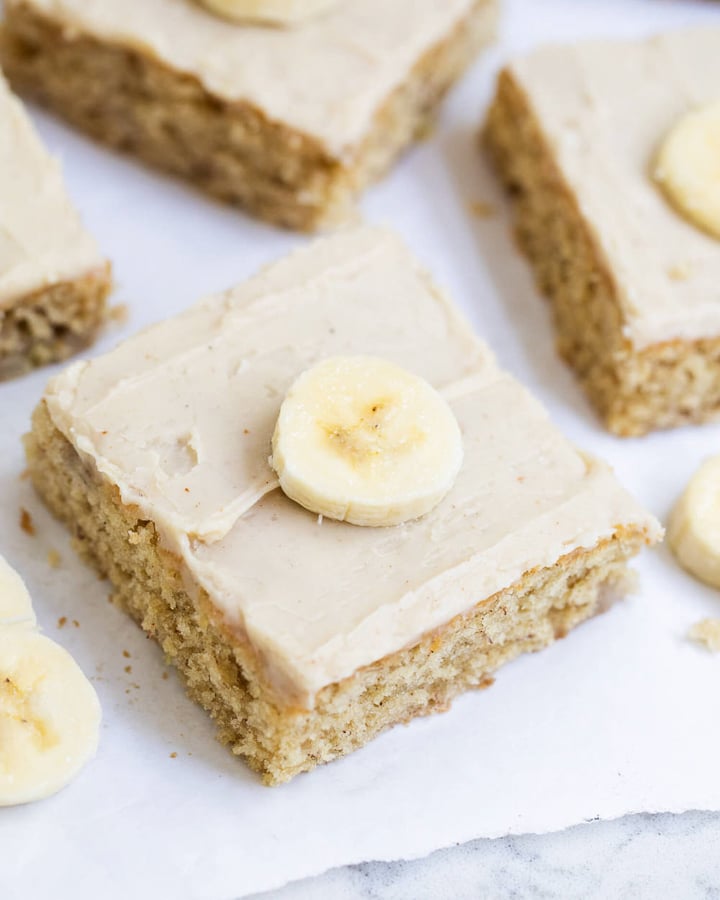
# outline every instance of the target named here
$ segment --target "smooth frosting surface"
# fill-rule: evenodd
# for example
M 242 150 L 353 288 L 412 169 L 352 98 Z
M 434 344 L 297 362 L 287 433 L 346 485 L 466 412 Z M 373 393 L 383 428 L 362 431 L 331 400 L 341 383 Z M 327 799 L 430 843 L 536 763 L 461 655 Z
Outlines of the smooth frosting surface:
M 673 210 L 652 178 L 654 161 L 662 140 L 680 117 L 695 107 L 720 99 L 720 28 L 704 26 L 634 42 L 606 41 L 544 47 L 512 63 L 511 69 L 527 93 L 543 133 L 551 145 L 565 179 L 570 186 L 615 279 L 625 315 L 627 336 L 637 348 L 674 339 L 690 339 L 720 336 L 720 243 L 689 223 Z
M 320 139 L 332 153 L 340 156 L 362 138 L 370 126 L 373 115 L 394 88 L 405 80 L 412 66 L 425 50 L 444 38 L 473 6 L 472 0 L 341 0 L 326 14 L 297 27 L 287 29 L 235 24 L 222 20 L 192 0 L 42 0 L 29 0 L 30 6 L 75 30 L 152 55 L 170 67 L 197 77 L 209 91 L 225 99 L 248 101 L 263 110 L 269 117 Z
M 542 409 L 517 382 L 499 370 L 492 356 L 392 233 L 363 227 L 309 245 L 228 293 L 208 299 L 182 315 L 145 331 L 98 360 L 76 363 L 51 382 L 45 395 L 54 424 L 119 488 L 123 502 L 137 504 L 157 525 L 164 543 L 184 560 L 189 581 L 203 586 L 222 618 L 250 640 L 274 678 L 294 700 L 310 705 L 317 690 L 400 648 L 521 577 L 530 568 L 551 564 L 577 547 L 590 547 L 622 524 L 638 523 L 654 538 L 658 527 L 618 485 L 608 468 L 579 454 L 552 426 Z M 464 462 L 454 487 L 438 507 L 423 518 L 394 528 L 364 528 L 320 519 L 284 497 L 268 464 L 272 432 L 285 391 L 299 373 L 325 356 L 367 354 L 386 358 L 424 377 L 447 397 L 463 431 Z
M 0 310 L 19 298 L 47 286 L 78 277 L 105 265 L 94 242 L 82 226 L 78 215 L 67 196 L 59 166 L 42 145 L 27 115 L 0 74 Z

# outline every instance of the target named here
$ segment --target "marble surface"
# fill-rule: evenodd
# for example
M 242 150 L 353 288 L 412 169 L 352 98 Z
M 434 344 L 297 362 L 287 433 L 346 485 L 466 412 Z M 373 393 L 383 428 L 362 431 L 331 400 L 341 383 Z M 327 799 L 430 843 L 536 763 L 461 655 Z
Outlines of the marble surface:
M 476 900 L 480 898 L 518 898 L 616 900 L 720 900 L 720 813 L 689 812 L 682 815 L 635 815 L 612 821 L 591 822 L 557 833 L 479 840 L 437 852 L 421 860 L 386 863 L 370 863 L 333 870 L 317 878 L 297 882 L 277 891 L 256 895 L 256 900 L 345 900 L 359 898 L 371 900 Z

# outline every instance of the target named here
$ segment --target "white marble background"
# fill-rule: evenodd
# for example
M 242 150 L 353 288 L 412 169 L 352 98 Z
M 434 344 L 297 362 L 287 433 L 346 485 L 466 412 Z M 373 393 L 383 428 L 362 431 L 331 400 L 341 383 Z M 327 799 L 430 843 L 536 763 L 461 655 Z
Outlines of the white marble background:
M 677 900 L 720 900 L 720 814 L 691 812 L 679 816 L 642 814 L 607 822 L 591 822 L 554 834 L 518 836 L 476 841 L 437 852 L 422 860 L 387 863 L 370 863 L 333 870 L 320 877 L 297 882 L 277 891 L 256 895 L 257 900 L 414 900 L 479 900 L 486 897 L 495 900 L 535 898 L 542 900 Z

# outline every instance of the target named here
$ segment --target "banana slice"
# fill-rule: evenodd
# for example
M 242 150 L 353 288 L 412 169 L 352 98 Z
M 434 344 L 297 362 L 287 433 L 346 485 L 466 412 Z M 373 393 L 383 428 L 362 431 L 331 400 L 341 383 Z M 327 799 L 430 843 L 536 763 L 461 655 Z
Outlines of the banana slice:
M 669 200 L 679 213 L 694 224 L 714 236 L 720 238 L 720 101 L 693 111 L 681 118 L 665 138 L 657 158 L 654 176 Z
M 71 780 L 96 751 L 101 713 L 98 698 L 93 688 L 73 659 L 63 648 L 40 634 L 5 628 L 0 630 L 0 807 L 25 803 L 41 799 L 57 792 Z
M 16 624 L 32 628 L 36 627 L 36 618 L 32 608 L 31 598 L 22 579 L 10 566 L 4 558 L 0 555 L 0 626 Z
M 367 356 L 329 358 L 300 375 L 292 386 L 281 407 L 273 437 L 271 463 L 287 496 L 311 511 L 327 517 L 363 526 L 389 526 L 422 516 L 438 504 L 451 488 L 463 461 L 461 430 L 447 402 L 424 380 L 384 360 Z
M 706 460 L 692 478 L 672 513 L 668 527 L 668 542 L 677 559 L 684 568 L 699 579 L 715 587 L 720 587 L 720 455 Z
M 204 6 L 213 12 L 233 21 L 261 23 L 275 25 L 297 25 L 326 11 L 337 4 L 337 0 L 201 0 Z

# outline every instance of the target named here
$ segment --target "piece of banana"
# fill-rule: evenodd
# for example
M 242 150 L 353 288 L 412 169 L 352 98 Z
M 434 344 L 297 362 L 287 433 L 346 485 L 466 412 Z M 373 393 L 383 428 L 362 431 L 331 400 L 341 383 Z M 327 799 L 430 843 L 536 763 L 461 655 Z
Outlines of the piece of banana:
M 668 526 L 668 543 L 681 565 L 693 575 L 710 585 L 720 588 L 720 455 L 705 461 L 693 476 L 683 494 L 673 509 Z
M 17 572 L 0 555 L 0 626 L 9 625 L 17 625 L 32 628 L 36 627 L 36 620 L 32 605 L 30 596 L 23 581 Z
M 327 517 L 363 526 L 389 526 L 422 516 L 436 506 L 452 487 L 463 460 L 462 436 L 454 414 L 443 397 L 424 380 L 385 360 L 362 356 L 328 358 L 300 375 L 291 387 L 281 407 L 273 437 L 271 463 L 287 496 L 311 511 Z
M 93 688 L 73 659 L 63 648 L 40 634 L 3 627 L 0 631 L 0 807 L 25 803 L 41 799 L 57 792 L 71 780 L 96 751 L 101 713 L 98 698 Z
M 654 177 L 675 209 L 692 223 L 714 236 L 720 238 L 720 101 L 689 112 L 679 120 L 665 138 L 656 160 Z
M 326 11 L 337 4 L 338 0 L 199 0 L 203 5 L 213 12 L 233 21 L 242 22 L 267 24 L 279 26 L 288 25 L 297 25 Z

